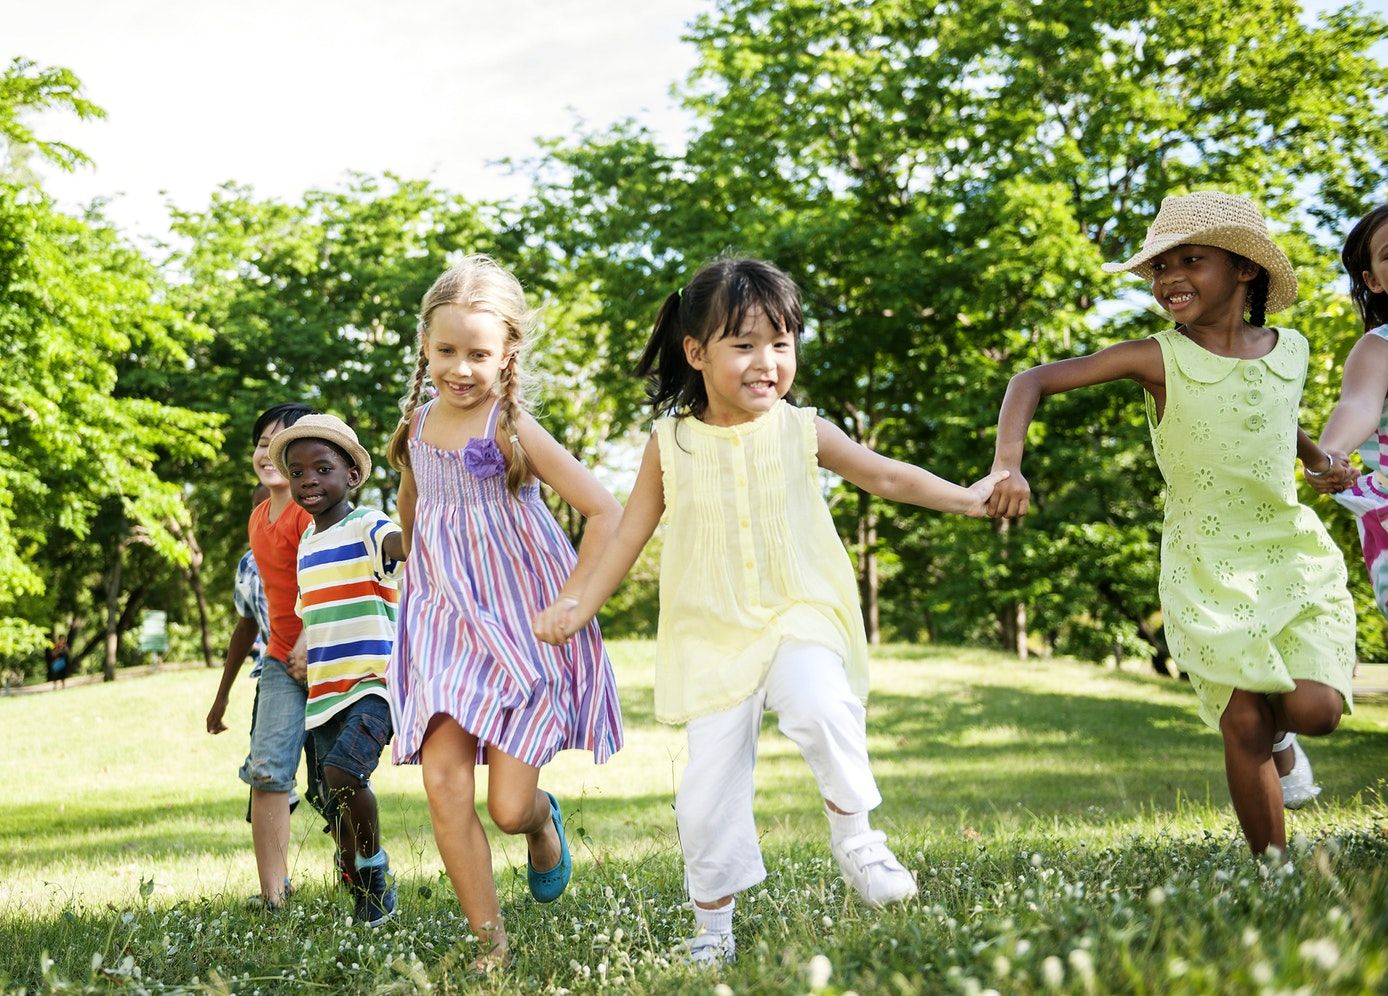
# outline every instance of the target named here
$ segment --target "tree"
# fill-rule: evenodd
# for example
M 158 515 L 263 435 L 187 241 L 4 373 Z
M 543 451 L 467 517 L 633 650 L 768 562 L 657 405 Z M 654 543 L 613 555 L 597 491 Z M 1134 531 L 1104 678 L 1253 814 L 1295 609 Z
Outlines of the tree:
M 1340 225 L 1367 191 L 1381 190 L 1387 140 L 1381 127 L 1388 75 L 1369 52 L 1386 25 L 1351 8 L 1308 26 L 1291 0 L 1165 5 L 1108 0 L 1083 3 L 724 0 L 689 33 L 702 58 L 684 93 L 699 120 L 682 155 L 669 154 L 631 122 L 553 146 L 534 170 L 537 191 L 527 216 L 558 264 L 595 289 L 614 367 L 628 365 L 659 300 L 709 256 L 728 246 L 777 261 L 802 283 L 811 323 L 796 386 L 854 437 L 958 479 L 972 479 L 991 463 L 991 425 L 1008 377 L 1028 365 L 1089 351 L 1157 326 L 1144 312 L 1120 317 L 1128 286 L 1099 274 L 1097 263 L 1134 247 L 1163 195 L 1199 185 L 1239 190 L 1263 202 L 1316 296 L 1332 271 L 1316 224 Z M 835 504 L 845 537 L 858 552 L 868 626 L 877 622 L 879 563 L 885 553 L 903 598 L 883 614 L 901 632 L 956 636 L 990 635 L 1024 651 L 1029 637 L 1094 654 L 1144 645 L 1161 655 L 1154 579 L 1160 521 L 1159 480 L 1148 451 L 1141 392 L 1115 387 L 1048 401 L 1034 425 L 1028 473 L 1036 493 L 1036 516 L 1005 530 L 931 517 L 857 496 Z

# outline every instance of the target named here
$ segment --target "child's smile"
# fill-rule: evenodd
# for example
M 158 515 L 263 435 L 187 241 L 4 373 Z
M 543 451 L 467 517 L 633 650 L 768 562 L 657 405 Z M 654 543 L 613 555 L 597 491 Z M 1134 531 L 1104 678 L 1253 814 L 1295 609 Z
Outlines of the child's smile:
M 750 421 L 770 410 L 790 390 L 797 368 L 794 336 L 787 330 L 777 328 L 760 308 L 748 313 L 737 335 L 729 335 L 701 344 L 691 337 L 686 339 L 686 359 L 703 377 L 708 403 L 702 419 L 710 424 L 735 425 Z
M 438 309 L 432 318 L 422 346 L 427 352 L 429 377 L 444 402 L 460 409 L 470 410 L 490 399 L 500 373 L 510 361 L 510 355 L 505 352 L 506 327 L 501 318 L 489 312 L 448 305 Z

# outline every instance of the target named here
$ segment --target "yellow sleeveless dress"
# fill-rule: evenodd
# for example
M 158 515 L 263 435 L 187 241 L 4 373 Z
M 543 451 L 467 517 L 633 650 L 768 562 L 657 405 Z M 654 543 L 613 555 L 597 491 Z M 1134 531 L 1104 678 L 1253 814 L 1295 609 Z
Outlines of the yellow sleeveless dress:
M 1161 551 L 1160 596 L 1167 639 L 1175 662 L 1188 674 L 1199 696 L 1201 718 L 1215 730 L 1234 688 L 1266 693 L 1293 691 L 1295 679 L 1310 679 L 1335 687 L 1352 709 L 1351 680 L 1354 660 L 1355 618 L 1344 561 L 1315 512 L 1298 502 L 1295 487 L 1296 431 L 1308 351 L 1306 339 L 1294 330 L 1280 328 L 1274 350 L 1258 359 L 1239 359 L 1211 353 L 1174 328 L 1153 336 L 1161 348 L 1166 380 L 1166 405 L 1159 423 L 1152 397 L 1145 399 L 1156 459 L 1167 487 Z

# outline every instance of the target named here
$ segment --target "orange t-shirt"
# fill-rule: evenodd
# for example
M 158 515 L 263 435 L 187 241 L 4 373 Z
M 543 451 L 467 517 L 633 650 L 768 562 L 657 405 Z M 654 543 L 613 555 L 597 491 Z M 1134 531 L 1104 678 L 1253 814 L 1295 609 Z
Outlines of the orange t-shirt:
M 295 611 L 298 592 L 297 575 L 297 557 L 300 539 L 313 520 L 309 513 L 291 500 L 272 524 L 269 520 L 270 499 L 254 508 L 248 524 L 250 545 L 264 587 L 270 624 L 267 654 L 281 661 L 286 661 L 302 630 L 302 621 Z

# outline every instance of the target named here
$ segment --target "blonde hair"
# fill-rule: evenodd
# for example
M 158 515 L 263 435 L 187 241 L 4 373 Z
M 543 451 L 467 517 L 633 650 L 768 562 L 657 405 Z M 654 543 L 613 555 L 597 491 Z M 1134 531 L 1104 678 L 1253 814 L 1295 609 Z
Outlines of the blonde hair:
M 408 391 L 401 401 L 402 416 L 388 444 L 386 457 L 398 471 L 410 468 L 408 442 L 414 417 L 424 400 L 424 388 L 428 380 L 428 354 L 426 346 L 432 317 L 437 308 L 449 305 L 493 315 L 501 321 L 505 329 L 503 351 L 510 358 L 498 373 L 501 407 L 498 429 L 509 439 L 511 453 L 506 476 L 507 487 L 517 495 L 531 477 L 530 466 L 516 430 L 519 415 L 529 411 L 529 380 L 522 361 L 532 341 L 534 313 L 528 307 L 523 290 L 517 278 L 486 254 L 470 254 L 440 276 L 423 296 L 418 326 L 418 356 Z

